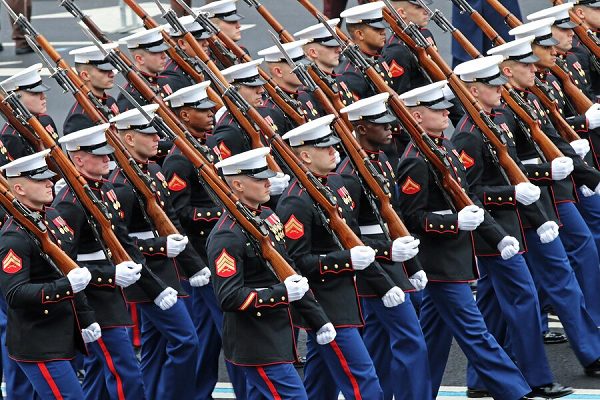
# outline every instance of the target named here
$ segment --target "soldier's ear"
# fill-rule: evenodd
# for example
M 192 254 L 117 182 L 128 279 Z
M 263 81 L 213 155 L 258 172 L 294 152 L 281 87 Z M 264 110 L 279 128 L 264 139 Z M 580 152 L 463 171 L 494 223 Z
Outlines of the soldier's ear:
M 403 7 L 398 6 L 396 9 L 400 16 L 404 19 L 408 18 L 407 17 L 407 14 L 405 9 Z
M 298 153 L 299 157 L 303 163 L 307 164 L 311 164 L 312 162 L 312 158 L 309 151 L 305 148 Z
M 357 124 L 354 129 L 358 136 L 359 135 L 366 135 L 367 131 L 366 132 L 366 127 L 362 124 Z
M 471 94 L 475 97 L 479 96 L 478 95 L 478 89 L 476 85 L 468 85 L 468 89 Z
M 583 9 L 583 7 L 574 7 L 573 10 L 576 16 L 583 20 L 585 20 L 585 13 Z
M 179 113 L 179 118 L 185 122 L 189 122 L 190 120 L 189 116 L 190 114 L 187 109 L 182 109 Z
M 503 74 L 508 77 L 513 77 L 513 75 L 512 70 L 508 64 L 505 63 L 501 65 L 501 69 Z

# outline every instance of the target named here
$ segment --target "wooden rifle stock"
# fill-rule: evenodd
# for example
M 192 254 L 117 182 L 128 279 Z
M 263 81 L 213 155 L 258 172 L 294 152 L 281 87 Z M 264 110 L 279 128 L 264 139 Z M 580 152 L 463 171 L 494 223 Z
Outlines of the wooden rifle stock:
M 50 239 L 47 229 L 41 216 L 37 223 L 23 213 L 28 211 L 12 194 L 9 190 L 9 185 L 6 179 L 0 174 L 0 203 L 4 209 L 9 213 L 20 226 L 31 234 L 36 236 L 41 250 L 50 257 L 63 274 L 66 275 L 72 270 L 79 267 L 59 246 Z
M 39 138 L 34 135 L 28 128 L 21 123 L 21 121 L 12 114 L 12 111 L 8 105 L 4 103 L 4 97 L 0 95 L 0 111 L 6 119 L 8 123 L 16 129 L 19 133 L 28 143 L 37 152 L 43 150 L 43 146 Z

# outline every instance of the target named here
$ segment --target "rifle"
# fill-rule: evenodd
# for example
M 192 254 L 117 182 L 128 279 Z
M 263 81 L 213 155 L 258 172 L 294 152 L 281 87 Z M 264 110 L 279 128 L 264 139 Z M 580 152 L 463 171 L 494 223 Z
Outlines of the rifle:
M 32 211 L 21 202 L 15 198 L 9 189 L 9 185 L 6 179 L 0 174 L 0 203 L 3 207 L 23 229 L 25 233 L 29 236 L 40 249 L 40 255 L 61 274 L 66 275 L 72 270 L 79 267 L 58 245 L 51 240 L 48 233 L 48 229 L 43 218 L 39 212 Z
M 481 131 L 489 152 L 504 178 L 513 185 L 529 181 L 523 172 L 509 154 L 506 146 L 505 139 L 499 128 L 485 112 L 478 100 L 473 97 L 464 84 L 453 72 L 435 48 L 424 38 L 414 23 L 407 24 L 388 1 L 390 0 L 385 0 L 386 7 L 383 11 L 385 19 L 399 39 L 405 42 L 417 57 L 421 66 L 428 72 L 429 76 L 436 80 L 448 80 L 450 86 L 470 116 Z
M 392 240 L 402 236 L 408 236 L 409 232 L 390 203 L 391 194 L 388 180 L 377 171 L 356 139 L 340 118 L 338 112 L 328 100 L 325 94 L 315 83 L 310 76 L 305 65 L 301 63 L 295 63 L 289 56 L 273 32 L 270 32 L 276 45 L 284 56 L 287 62 L 308 91 L 312 93 L 323 106 L 326 112 L 334 115 L 333 127 L 341 140 L 345 150 L 360 180 L 363 191 L 366 195 L 384 233 Z M 379 200 L 379 206 L 375 203 L 375 198 Z M 387 222 L 387 226 L 383 222 Z
M 176 228 L 160 206 L 156 194 L 155 184 L 139 167 L 137 163 L 123 144 L 114 128 L 110 126 L 105 132 L 108 143 L 115 149 L 113 154 L 117 163 L 122 169 L 125 175 L 135 188 L 144 198 L 143 208 L 161 236 L 178 233 Z M 103 104 L 97 98 L 67 63 L 64 59 L 55 60 L 59 67 L 56 67 L 48 60 L 36 43 L 26 34 L 26 40 L 49 70 L 52 76 L 65 91 L 72 94 L 88 116 L 96 124 L 103 124 L 108 122 L 106 115 L 110 115 L 110 110 Z M 48 54 L 55 53 L 55 49 L 45 49 Z M 98 111 L 103 110 L 104 114 Z
M 264 221 L 253 215 L 252 211 L 240 201 L 227 185 L 217 174 L 212 164 L 203 154 L 183 140 L 175 140 L 179 137 L 170 129 L 160 116 L 156 115 L 152 119 L 128 92 L 119 86 L 121 91 L 133 105 L 157 131 L 172 139 L 184 155 L 197 169 L 199 178 L 206 182 L 206 187 L 216 203 L 222 204 L 241 226 L 252 240 L 256 247 L 260 249 L 260 253 L 267 263 L 274 271 L 281 281 L 290 276 L 296 274 L 294 270 L 275 248 L 269 235 L 269 229 Z
M 537 96 L 548 111 L 552 121 L 563 138 L 569 142 L 580 139 L 579 135 L 575 132 L 568 122 L 564 119 L 557 106 L 554 98 L 547 87 L 536 76 L 535 85 L 530 88 L 531 92 Z M 465 12 L 469 14 L 471 18 L 491 41 L 496 45 L 505 43 L 504 39 L 500 36 L 486 20 L 465 0 L 451 0 L 458 7 L 461 12 Z
M 556 146 L 541 130 L 539 122 L 532 109 L 510 84 L 506 83 L 502 89 L 502 97 L 505 102 L 515 113 L 518 117 L 518 121 L 527 140 L 534 148 L 541 159 L 548 160 L 552 160 L 563 155 Z M 455 27 L 451 23 L 438 9 L 432 11 L 424 1 L 419 0 L 420 5 L 429 12 L 431 18 L 444 32 L 450 32 L 453 37 L 465 50 L 471 57 L 475 58 L 482 57 L 480 53 L 470 41 Z
M 168 51 L 169 57 L 178 65 L 196 82 L 200 82 L 204 80 L 202 76 L 197 70 L 193 60 L 189 57 L 178 47 L 176 43 L 166 32 L 162 31 L 161 33 L 165 41 L 170 47 Z M 92 33 L 97 38 L 103 43 L 109 43 L 110 41 L 97 25 L 93 22 L 89 16 L 85 15 L 81 9 L 75 4 L 74 0 L 61 0 L 60 4 L 78 20 L 85 24 Z M 207 92 L 211 100 L 215 103 L 217 108 L 223 105 L 216 93 L 209 88 Z M 127 65 L 134 69 L 133 64 L 117 49 L 118 54 Z
M 579 114 L 584 114 L 593 104 L 583 93 L 572 80 L 568 72 L 562 69 L 558 64 L 550 68 L 550 69 L 555 76 L 561 80 L 563 88 L 567 97 L 572 103 Z M 522 22 L 497 0 L 486 0 L 503 18 L 509 27 L 513 28 L 522 24 Z
M 388 103 L 411 137 L 412 141 L 432 167 L 434 174 L 439 180 L 440 185 L 451 198 L 451 203 L 459 210 L 473 203 L 460 185 L 450 174 L 452 167 L 448 160 L 446 152 L 439 148 L 414 119 L 396 92 L 388 86 L 372 65 L 363 57 L 358 48 L 339 28 L 334 29 L 325 22 L 325 18 L 309 0 L 297 0 L 325 26 L 342 47 L 342 51 L 350 60 L 369 80 L 376 88 L 378 93 L 389 92 L 390 96 Z

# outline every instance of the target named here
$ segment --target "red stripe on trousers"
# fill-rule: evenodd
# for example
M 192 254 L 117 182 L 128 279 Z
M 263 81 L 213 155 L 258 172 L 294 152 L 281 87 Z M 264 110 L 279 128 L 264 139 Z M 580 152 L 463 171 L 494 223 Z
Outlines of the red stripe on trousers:
M 141 341 L 140 324 L 138 316 L 137 307 L 135 303 L 130 303 L 129 306 L 130 314 L 134 325 L 132 328 L 132 339 L 134 347 L 141 347 Z
M 52 392 L 54 396 L 57 400 L 63 400 L 63 397 L 59 389 L 51 375 L 45 363 L 37 363 L 37 365 L 41 372 L 45 380 L 51 389 Z
M 353 388 L 354 396 L 355 400 L 363 400 L 361 395 L 360 390 L 358 383 L 352 373 L 346 359 L 341 350 L 337 344 L 334 339 L 330 344 L 335 353 L 339 360 L 341 365 L 351 384 Z
M 110 354 L 102 338 L 98 338 L 97 342 L 100 347 L 102 351 L 109 369 L 115 378 L 116 382 L 118 398 L 120 400 L 125 400 L 124 391 L 122 381 L 120 376 L 117 372 L 114 363 Z
M 274 400 L 281 400 L 281 396 L 278 393 L 273 383 L 272 383 L 263 367 L 257 367 L 259 374 L 266 384 L 270 391 L 272 395 Z

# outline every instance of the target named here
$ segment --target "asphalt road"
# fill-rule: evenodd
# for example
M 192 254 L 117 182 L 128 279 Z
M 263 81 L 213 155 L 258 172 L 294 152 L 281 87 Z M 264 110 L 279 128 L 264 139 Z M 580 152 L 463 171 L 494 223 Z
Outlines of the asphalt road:
M 63 12 L 56 0 L 35 0 L 33 6 L 34 18 L 32 22 L 41 34 L 52 42 L 64 42 L 56 47 L 70 63 L 73 59 L 67 54 L 69 50 L 86 44 L 70 44 L 65 42 L 79 42 L 88 41 L 72 18 L 43 17 L 47 15 Z M 557 381 L 578 388 L 600 389 L 600 379 L 586 378 L 583 373 L 568 344 L 546 346 L 547 352 Z M 264 4 L 291 33 L 317 22 L 294 0 L 265 0 Z M 0 39 L 5 45 L 4 51 L 0 53 L 0 80 L 15 72 L 7 69 L 26 67 L 39 61 L 35 55 L 30 55 L 18 57 L 14 55 L 14 47 L 5 46 L 11 44 L 9 22 L 6 11 L 2 5 L 0 17 Z M 249 9 L 241 0 L 239 6 L 240 12 L 247 17 L 243 22 L 258 25 L 254 29 L 245 31 L 242 42 L 254 55 L 259 50 L 273 45 L 265 30 L 266 24 L 255 10 Z M 64 93 L 48 78 L 46 83 L 52 87 L 49 97 L 48 113 L 53 117 L 59 127 L 73 102 L 71 96 Z M 449 386 L 465 386 L 465 358 L 456 344 L 452 350 L 443 383 Z M 440 31 L 436 26 L 431 26 L 440 50 L 445 58 L 450 61 L 450 35 Z M 115 7 L 94 17 L 99 25 L 119 26 L 120 15 Z M 77 1 L 83 9 L 114 6 L 118 4 L 116 0 L 97 0 L 93 1 Z M 521 1 L 524 15 L 547 6 L 547 0 Z M 435 0 L 433 5 L 450 18 L 450 2 L 446 0 Z M 114 33 L 108 36 L 115 39 L 125 35 Z M 200 0 L 195 0 L 194 6 L 201 6 Z M 321 1 L 313 1 L 320 9 Z M 355 5 L 356 0 L 349 0 L 350 5 Z M 224 369 L 221 376 L 226 380 Z M 305 348 L 301 345 L 300 352 Z

